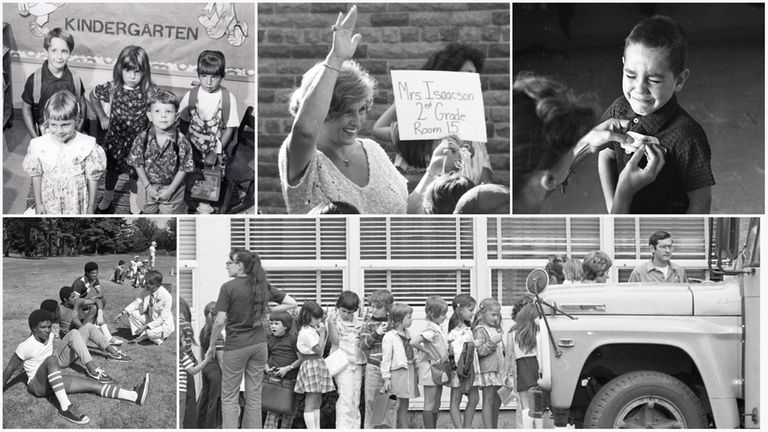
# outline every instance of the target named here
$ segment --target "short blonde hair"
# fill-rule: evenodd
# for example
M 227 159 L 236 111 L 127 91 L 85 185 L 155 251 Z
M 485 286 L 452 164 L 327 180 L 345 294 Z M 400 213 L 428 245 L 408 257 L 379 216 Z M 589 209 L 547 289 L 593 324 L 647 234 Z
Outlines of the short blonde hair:
M 351 106 L 363 101 L 372 101 L 377 87 L 377 82 L 360 64 L 353 60 L 347 60 L 342 64 L 335 83 L 327 118 L 335 118 L 347 112 Z M 290 98 L 289 107 L 290 113 L 295 117 L 298 112 L 305 97 L 316 77 L 324 69 L 323 63 L 317 63 L 303 75 L 300 87 L 295 90 Z
M 73 93 L 67 90 L 60 90 L 50 97 L 46 103 L 44 109 L 44 115 L 46 124 L 50 120 L 64 121 L 69 120 L 79 121 L 81 114 L 81 108 L 77 99 Z

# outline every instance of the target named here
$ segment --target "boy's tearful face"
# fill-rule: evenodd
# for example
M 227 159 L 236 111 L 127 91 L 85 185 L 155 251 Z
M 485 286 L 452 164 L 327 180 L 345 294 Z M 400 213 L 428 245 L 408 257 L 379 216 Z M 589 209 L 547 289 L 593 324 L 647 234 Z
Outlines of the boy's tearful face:
M 208 93 L 213 93 L 220 88 L 223 77 L 215 75 L 207 74 L 199 75 L 200 85 L 203 90 Z
M 681 90 L 689 71 L 687 70 L 676 76 L 671 69 L 664 51 L 637 43 L 631 43 L 625 50 L 623 60 L 623 70 L 622 87 L 624 95 L 634 112 L 643 116 L 651 114 L 665 105 L 677 91 Z

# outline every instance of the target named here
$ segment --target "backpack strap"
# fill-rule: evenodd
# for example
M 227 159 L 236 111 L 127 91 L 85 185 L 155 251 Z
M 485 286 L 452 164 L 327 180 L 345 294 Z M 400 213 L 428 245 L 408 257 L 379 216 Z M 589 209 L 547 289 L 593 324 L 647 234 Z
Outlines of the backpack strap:
M 33 87 L 32 91 L 33 95 L 33 104 L 39 104 L 41 96 L 42 74 L 42 66 L 34 71 L 33 76 Z
M 223 129 L 226 129 L 229 121 L 230 115 L 230 106 L 231 102 L 230 97 L 231 97 L 229 92 L 226 88 L 222 86 L 222 115 Z
M 187 106 L 179 113 L 179 118 L 185 122 L 191 122 L 191 109 L 196 105 L 200 88 L 201 87 L 197 86 L 190 90 L 189 95 L 187 102 Z

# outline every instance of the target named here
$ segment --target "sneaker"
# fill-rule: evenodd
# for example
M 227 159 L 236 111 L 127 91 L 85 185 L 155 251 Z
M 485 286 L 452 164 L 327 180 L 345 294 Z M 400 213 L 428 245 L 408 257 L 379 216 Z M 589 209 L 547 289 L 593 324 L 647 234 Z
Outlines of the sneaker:
M 124 341 L 113 337 L 109 342 L 109 344 L 115 346 L 119 346 L 123 344 L 124 342 Z
M 126 362 L 131 361 L 131 358 L 123 353 L 122 351 L 117 351 L 117 354 L 111 354 L 111 353 L 107 351 L 106 354 L 108 358 L 115 361 Z
M 90 419 L 86 416 L 80 413 L 73 403 L 71 404 L 68 410 L 64 411 L 60 409 L 58 412 L 60 416 L 69 421 L 76 424 L 83 425 L 89 423 Z
M 137 397 L 136 402 L 139 405 L 143 405 L 146 401 L 149 389 L 149 373 L 146 373 L 143 381 L 139 386 L 134 387 L 134 391 L 137 393 Z
M 88 376 L 96 380 L 100 383 L 107 384 L 105 383 L 110 383 L 114 380 L 101 368 L 97 366 L 92 374 L 89 370 L 87 373 Z

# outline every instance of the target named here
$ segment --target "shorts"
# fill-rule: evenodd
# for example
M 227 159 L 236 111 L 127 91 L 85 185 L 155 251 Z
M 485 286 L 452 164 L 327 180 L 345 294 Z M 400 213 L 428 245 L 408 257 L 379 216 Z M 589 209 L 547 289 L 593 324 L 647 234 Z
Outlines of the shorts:
M 529 389 L 538 385 L 537 381 L 539 376 L 539 367 L 537 359 L 534 355 L 527 357 L 523 357 L 516 360 L 517 372 L 516 386 L 518 391 L 524 391 Z

